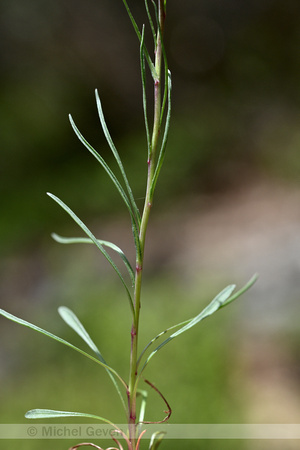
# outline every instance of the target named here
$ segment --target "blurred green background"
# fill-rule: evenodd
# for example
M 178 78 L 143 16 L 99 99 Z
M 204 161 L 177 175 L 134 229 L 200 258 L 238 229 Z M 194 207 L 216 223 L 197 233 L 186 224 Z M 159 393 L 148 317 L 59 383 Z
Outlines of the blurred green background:
M 167 157 L 158 186 L 148 240 L 142 319 L 142 344 L 166 327 L 197 314 L 219 290 L 229 283 L 244 284 L 256 270 L 260 273 L 260 280 L 244 299 L 166 347 L 149 368 L 146 376 L 161 389 L 173 408 L 171 423 L 300 423 L 300 408 L 295 400 L 300 391 L 299 334 L 300 243 L 299 239 L 300 107 L 300 4 L 298 0 L 221 0 L 172 0 L 168 6 L 166 43 L 173 80 L 173 117 Z M 52 230 L 64 235 L 79 235 L 76 225 L 45 194 L 48 190 L 63 199 L 92 229 L 99 238 L 115 241 L 133 261 L 133 245 L 128 217 L 119 196 L 99 166 L 73 134 L 67 117 L 70 112 L 82 133 L 114 168 L 114 161 L 101 130 L 94 98 L 94 88 L 98 88 L 109 127 L 123 161 L 140 207 L 143 202 L 146 168 L 146 142 L 143 125 L 138 43 L 120 0 L 52 0 L 2 0 L 0 7 L 0 114 L 1 148 L 0 294 L 2 307 L 79 345 L 76 336 L 63 325 L 56 312 L 58 305 L 68 305 L 81 318 L 109 362 L 127 377 L 128 365 L 130 319 L 127 301 L 116 278 L 94 247 L 63 247 L 50 240 Z M 80 357 L 41 336 L 1 319 L 0 374 L 0 423 L 28 423 L 23 417 L 25 410 L 37 407 L 94 412 L 121 423 L 124 419 L 106 375 Z M 279 442 L 199 441 L 187 443 L 197 449 L 275 449 Z M 24 440 L 4 443 L 11 449 L 65 449 L 78 442 Z M 160 420 L 164 407 L 154 393 L 150 398 L 147 412 L 149 420 Z M 146 22 L 143 1 L 129 1 L 138 24 Z M 163 448 L 182 449 L 181 441 L 166 441 Z M 297 442 L 289 441 L 277 448 L 296 448 Z

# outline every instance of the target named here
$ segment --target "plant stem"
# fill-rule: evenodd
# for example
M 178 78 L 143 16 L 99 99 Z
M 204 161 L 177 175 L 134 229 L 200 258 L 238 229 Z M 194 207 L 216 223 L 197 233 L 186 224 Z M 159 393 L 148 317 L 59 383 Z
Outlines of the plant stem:
M 159 28 L 157 32 L 157 38 L 155 52 L 155 68 L 157 76 L 154 82 L 154 115 L 150 154 L 147 162 L 148 168 L 146 195 L 139 234 L 141 253 L 137 254 L 136 263 L 135 281 L 134 302 L 134 317 L 131 330 L 131 344 L 130 367 L 129 385 L 128 394 L 128 412 L 129 440 L 133 450 L 136 448 L 136 414 L 137 378 L 137 356 L 138 344 L 139 322 L 141 302 L 142 272 L 143 272 L 144 254 L 146 235 L 149 218 L 153 200 L 153 192 L 151 193 L 151 186 L 155 172 L 156 158 L 160 132 L 161 123 L 160 119 L 161 115 L 161 78 L 162 56 L 162 36 L 164 27 L 165 13 L 164 0 L 158 0 Z

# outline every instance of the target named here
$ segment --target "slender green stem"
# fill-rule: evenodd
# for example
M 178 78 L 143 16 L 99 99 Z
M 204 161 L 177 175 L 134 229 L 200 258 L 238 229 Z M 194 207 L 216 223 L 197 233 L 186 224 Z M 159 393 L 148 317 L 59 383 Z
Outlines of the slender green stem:
M 136 407 L 137 385 L 137 356 L 138 344 L 139 324 L 141 301 L 142 273 L 143 271 L 144 253 L 147 228 L 153 200 L 153 192 L 151 188 L 155 172 L 157 151 L 161 125 L 161 73 L 163 54 L 162 43 L 162 39 L 165 17 L 165 13 L 164 0 L 158 0 L 159 8 L 158 27 L 155 52 L 155 69 L 157 77 L 154 83 L 154 117 L 150 151 L 147 163 L 148 167 L 147 184 L 146 194 L 139 235 L 140 247 L 140 252 L 137 256 L 136 261 L 135 284 L 134 297 L 134 317 L 131 330 L 131 346 L 130 369 L 128 396 L 128 413 L 129 439 L 134 450 L 136 447 L 136 418 L 137 414 Z

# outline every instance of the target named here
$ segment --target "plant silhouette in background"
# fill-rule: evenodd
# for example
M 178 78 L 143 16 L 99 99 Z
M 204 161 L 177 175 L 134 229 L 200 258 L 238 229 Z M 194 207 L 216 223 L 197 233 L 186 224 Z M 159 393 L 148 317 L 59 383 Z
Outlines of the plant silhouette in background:
M 145 245 L 148 223 L 153 204 L 153 200 L 158 178 L 163 164 L 169 131 L 171 112 L 171 75 L 169 69 L 163 40 L 166 15 L 166 0 L 151 0 L 151 12 L 147 0 L 144 1 L 154 44 L 154 58 L 152 58 L 145 44 L 144 25 L 140 30 L 131 12 L 126 0 L 122 0 L 140 43 L 140 59 L 143 108 L 147 146 L 145 150 L 145 167 L 147 167 L 147 184 L 143 211 L 139 210 L 122 162 L 106 124 L 98 91 L 95 92 L 98 112 L 103 132 L 119 168 L 119 174 L 115 174 L 99 153 L 94 149 L 80 132 L 70 115 L 70 123 L 77 137 L 103 168 L 119 193 L 129 213 L 135 248 L 135 263 L 134 268 L 121 249 L 112 243 L 98 239 L 92 232 L 66 204 L 53 194 L 47 194 L 66 211 L 83 231 L 86 237 L 68 238 L 53 234 L 53 238 L 61 244 L 84 243 L 92 243 L 97 247 L 113 268 L 123 287 L 131 313 L 132 323 L 128 335 L 131 341 L 131 348 L 129 358 L 129 372 L 127 379 L 110 366 L 77 317 L 69 308 L 60 307 L 58 311 L 61 317 L 85 342 L 93 353 L 88 353 L 59 337 L 17 317 L 3 310 L 0 313 L 7 318 L 41 333 L 73 349 L 92 361 L 106 371 L 117 391 L 126 419 L 128 431 L 121 430 L 113 421 L 96 414 L 55 410 L 36 409 L 26 412 L 26 418 L 33 419 L 80 417 L 95 419 L 108 424 L 118 433 L 118 439 L 112 434 L 112 438 L 119 449 L 123 448 L 119 440 L 119 435 L 126 443 L 128 450 L 138 450 L 147 424 L 167 422 L 171 414 L 171 408 L 163 395 L 152 382 L 144 378 L 145 369 L 160 349 L 177 337 L 220 309 L 226 306 L 246 291 L 257 280 L 255 275 L 240 291 L 233 293 L 236 285 L 229 285 L 212 300 L 207 307 L 194 317 L 172 326 L 158 334 L 140 351 L 138 346 L 140 331 L 141 292 L 144 263 Z M 160 396 L 166 405 L 166 416 L 156 422 L 145 421 L 147 391 L 139 389 L 142 381 L 154 392 Z M 146 84 L 146 68 L 152 79 L 154 90 L 153 117 L 150 122 Z M 163 432 L 157 431 L 151 435 L 149 450 L 157 449 L 163 437 Z M 126 277 L 110 255 L 114 252 L 120 257 L 126 268 Z M 72 446 L 73 450 L 83 446 L 88 446 L 101 449 L 98 445 L 86 442 Z M 137 408 L 137 396 L 141 399 Z

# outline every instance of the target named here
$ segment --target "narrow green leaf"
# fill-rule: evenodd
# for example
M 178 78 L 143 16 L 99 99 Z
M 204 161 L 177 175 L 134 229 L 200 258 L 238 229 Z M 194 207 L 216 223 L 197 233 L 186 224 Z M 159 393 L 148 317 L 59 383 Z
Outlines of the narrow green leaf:
M 165 127 L 163 139 L 160 151 L 153 178 L 150 189 L 150 198 L 153 198 L 154 192 L 158 178 L 160 172 L 164 161 L 166 147 L 169 133 L 170 122 L 171 116 L 171 91 L 172 87 L 171 78 L 171 74 L 169 71 L 168 84 L 168 109 Z
M 211 302 L 208 306 L 201 311 L 198 315 L 193 318 L 173 326 L 160 333 L 151 340 L 144 349 L 141 354 L 138 360 L 138 365 L 140 362 L 142 357 L 147 349 L 159 338 L 163 335 L 175 328 L 179 328 L 180 329 L 173 333 L 166 339 L 149 355 L 140 372 L 139 376 L 140 376 L 152 357 L 165 345 L 169 342 L 176 337 L 194 326 L 200 322 L 220 309 L 226 306 L 246 292 L 256 281 L 259 275 L 255 274 L 243 288 L 242 288 L 233 295 L 231 295 L 234 289 L 235 289 L 235 285 L 230 285 L 220 292 Z
M 155 29 L 151 15 L 149 9 L 148 5 L 148 1 L 146 0 L 145 1 L 145 6 L 151 30 L 154 42 L 154 47 L 156 50 L 157 44 L 157 38 Z
M 72 127 L 77 137 L 96 159 L 100 163 L 111 179 L 116 187 L 123 200 L 126 205 L 130 215 L 132 224 L 132 229 L 136 250 L 136 251 L 139 256 L 141 255 L 141 251 L 139 237 L 139 233 L 137 225 L 135 220 L 135 216 L 131 205 L 129 200 L 123 188 L 115 175 L 105 161 L 99 154 L 87 141 L 83 136 L 75 124 L 73 120 L 71 115 L 69 115 L 69 119 Z
M 222 308 L 226 306 L 235 300 L 242 295 L 254 285 L 258 278 L 258 274 L 254 274 L 252 278 L 250 279 L 248 283 L 238 291 L 227 299 L 220 308 Z
M 229 298 L 233 291 L 236 287 L 236 285 L 229 285 L 217 295 L 207 307 L 187 324 L 171 335 L 170 338 L 171 339 L 177 336 L 191 328 L 202 320 L 216 312 L 225 302 Z
M 116 160 L 123 178 L 131 203 L 137 221 L 139 227 L 141 222 L 141 217 L 134 198 L 128 179 L 121 160 L 118 152 L 115 146 L 108 129 L 105 119 L 101 102 L 97 88 L 95 91 L 96 101 L 100 122 L 106 139 L 113 154 Z
M 69 347 L 90 359 L 108 370 L 116 376 L 120 381 L 125 388 L 127 388 L 127 384 L 125 382 L 117 372 L 106 364 L 99 360 L 82 350 L 65 340 L 39 327 L 13 315 L 9 313 L 4 310 L 0 309 L 0 315 L 1 315 L 12 321 L 27 327 L 31 329 L 47 336 L 54 340 L 55 340 Z
M 156 22 L 157 24 L 158 33 L 160 37 L 163 56 L 164 62 L 165 82 L 163 99 L 162 103 L 160 119 L 160 126 L 162 123 L 166 102 L 167 102 L 168 92 L 168 79 L 169 75 L 168 63 L 164 44 L 164 40 L 163 35 L 160 24 L 158 11 L 157 6 L 154 0 L 151 0 L 155 11 Z M 156 40 L 157 42 L 157 37 Z
M 165 109 L 166 104 L 167 102 L 169 90 L 169 78 L 170 72 L 168 67 L 168 63 L 165 49 L 164 45 L 164 41 L 162 39 L 162 48 L 164 60 L 164 92 L 162 104 L 160 120 L 160 124 L 162 125 Z
M 130 10 L 126 1 L 127 0 L 123 0 L 123 3 L 126 9 L 133 26 L 134 29 L 139 40 L 140 42 L 141 40 L 141 34 L 139 30 L 138 26 Z M 146 59 L 152 75 L 154 81 L 158 81 L 158 76 L 154 65 L 149 55 L 149 53 L 146 47 L 144 47 L 145 55 Z
M 110 248 L 119 254 L 125 265 L 131 278 L 132 284 L 134 287 L 135 279 L 135 275 L 132 267 L 129 261 L 122 250 L 116 245 L 110 242 L 98 239 L 99 244 L 106 247 Z M 79 243 L 88 244 L 94 244 L 94 243 L 91 239 L 87 238 L 66 238 L 56 234 L 57 233 L 52 233 L 51 235 L 54 240 L 59 243 L 64 244 L 75 244 Z
M 106 365 L 107 364 L 100 351 L 95 344 L 82 324 L 76 315 L 68 308 L 63 306 L 58 308 L 58 312 L 67 325 L 69 325 L 87 344 L 97 356 L 100 361 Z M 126 412 L 126 406 L 118 385 L 114 376 L 110 371 L 106 369 L 106 370 L 112 381 L 114 385 L 121 400 L 123 406 Z
M 49 196 L 65 210 L 72 218 L 94 243 L 102 253 L 108 261 L 115 271 L 119 277 L 125 289 L 128 296 L 131 309 L 134 315 L 134 308 L 132 298 L 129 290 L 125 282 L 123 277 L 118 268 L 113 261 L 110 256 L 96 238 L 93 234 L 88 228 L 76 215 L 68 206 L 57 197 L 51 193 L 47 193 L 48 197 Z
M 82 417 L 96 419 L 104 422 L 113 426 L 113 428 L 117 426 L 110 421 L 100 416 L 86 413 L 76 412 L 63 411 L 46 409 L 34 409 L 27 412 L 26 411 L 25 417 L 29 419 L 41 419 L 69 417 Z
M 143 102 L 143 106 L 144 118 L 146 133 L 147 143 L 148 155 L 148 159 L 150 158 L 151 150 L 151 141 L 150 137 L 149 126 L 147 110 L 147 105 L 146 84 L 146 76 L 145 65 L 144 50 L 143 45 L 144 47 L 144 27 L 143 27 L 141 43 L 140 48 L 140 58 L 141 74 L 142 84 Z

